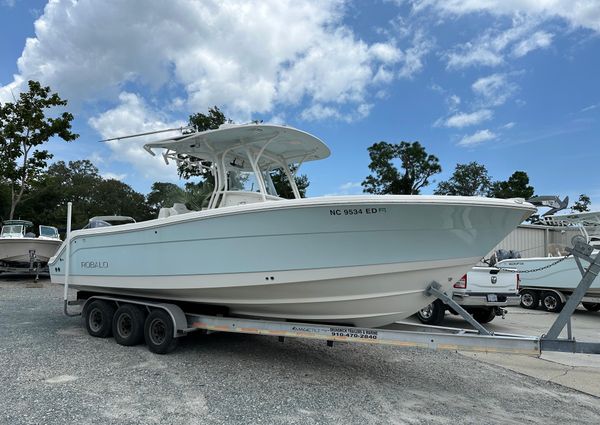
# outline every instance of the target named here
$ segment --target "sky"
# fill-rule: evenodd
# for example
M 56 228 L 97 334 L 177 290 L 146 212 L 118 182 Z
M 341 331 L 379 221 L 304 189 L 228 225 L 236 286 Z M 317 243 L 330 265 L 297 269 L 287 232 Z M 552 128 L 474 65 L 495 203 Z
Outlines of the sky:
M 259 1 L 121 0 L 0 0 L 0 102 L 12 101 L 31 79 L 40 81 L 69 101 L 68 110 L 76 116 L 72 126 L 81 138 L 71 143 L 52 139 L 47 146 L 57 160 L 91 159 L 104 177 L 119 179 L 146 194 L 155 180 L 181 183 L 174 168 L 140 148 L 149 138 L 100 143 L 100 139 L 185 125 L 189 115 L 216 105 L 237 124 L 258 120 L 289 125 L 316 135 L 329 146 L 333 154 L 325 160 L 304 164 L 301 171 L 310 177 L 309 196 L 362 193 L 360 184 L 369 173 L 367 148 L 375 142 L 418 141 L 439 158 L 443 170 L 422 193 L 431 194 L 439 182 L 449 178 L 457 164 L 475 161 L 485 165 L 494 180 L 505 180 L 516 170 L 526 171 L 537 194 L 569 196 L 573 202 L 583 192 L 591 197 L 593 210 L 600 209 L 600 0 L 395 0 L 351 1 L 267 0 Z

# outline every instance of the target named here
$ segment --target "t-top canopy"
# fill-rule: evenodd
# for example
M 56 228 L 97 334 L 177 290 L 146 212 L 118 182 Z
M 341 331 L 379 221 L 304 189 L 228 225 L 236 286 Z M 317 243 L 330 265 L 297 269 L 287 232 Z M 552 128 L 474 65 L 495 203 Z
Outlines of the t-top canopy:
M 291 164 L 327 158 L 330 154 L 329 148 L 319 139 L 305 132 L 287 126 L 266 124 L 251 124 L 239 125 L 225 124 L 218 129 L 174 137 L 144 144 L 144 148 L 154 156 L 153 149 L 164 149 L 178 155 L 188 155 L 206 161 L 217 163 L 222 161 L 243 171 L 251 171 L 252 167 L 248 160 L 248 150 L 252 153 L 253 158 L 258 158 L 258 167 L 262 170 L 268 170 L 278 168 L 285 164 Z
M 34 224 L 30 221 L 24 220 L 5 220 L 3 223 L 3 225 L 21 225 L 25 227 L 26 228 L 34 226 L 32 225 Z

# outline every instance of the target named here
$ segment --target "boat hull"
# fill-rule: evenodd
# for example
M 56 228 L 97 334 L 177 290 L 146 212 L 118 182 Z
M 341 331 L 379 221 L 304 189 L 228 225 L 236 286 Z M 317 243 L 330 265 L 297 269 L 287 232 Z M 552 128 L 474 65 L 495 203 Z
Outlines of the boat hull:
M 188 301 L 228 307 L 230 314 L 310 321 L 346 323 L 361 326 L 380 326 L 405 318 L 432 301 L 423 291 L 434 280 L 448 287 L 532 212 L 529 206 L 507 201 L 472 200 L 437 197 L 365 197 L 280 201 L 199 212 L 136 224 L 74 232 L 71 239 L 70 277 L 69 284 L 81 290 L 173 300 Z M 64 283 L 65 245 L 57 256 L 49 262 L 53 282 Z
M 62 242 L 59 240 L 32 238 L 2 238 L 0 241 L 0 262 L 9 263 L 13 265 L 25 264 L 29 265 L 31 256 L 33 253 L 37 262 L 44 263 L 48 262 L 51 257 L 55 255 Z

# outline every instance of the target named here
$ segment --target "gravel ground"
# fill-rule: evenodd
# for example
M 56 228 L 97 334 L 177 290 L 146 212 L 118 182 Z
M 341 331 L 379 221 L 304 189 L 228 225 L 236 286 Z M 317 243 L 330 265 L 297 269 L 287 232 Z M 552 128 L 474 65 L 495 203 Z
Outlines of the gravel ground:
M 276 338 L 230 334 L 186 337 L 174 353 L 164 356 L 152 354 L 144 347 L 121 347 L 111 339 L 91 338 L 82 328 L 81 319 L 62 316 L 62 288 L 46 282 L 38 287 L 30 287 L 22 280 L 0 280 L 0 423 L 13 424 L 155 424 L 205 423 L 212 424 L 249 423 L 314 424 L 320 423 L 365 424 L 380 423 L 415 424 L 500 423 L 505 424 L 600 423 L 600 404 L 598 398 L 467 358 L 456 353 L 336 343 L 332 349 L 317 341 L 287 339 L 283 345 Z

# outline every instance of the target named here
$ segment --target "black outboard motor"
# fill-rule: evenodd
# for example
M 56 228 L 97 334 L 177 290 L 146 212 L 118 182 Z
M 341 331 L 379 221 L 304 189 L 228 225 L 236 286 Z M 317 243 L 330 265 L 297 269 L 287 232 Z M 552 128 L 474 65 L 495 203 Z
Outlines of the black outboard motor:
M 488 261 L 488 264 L 493 267 L 496 263 L 508 259 L 516 259 L 521 258 L 520 252 L 516 250 L 511 250 L 499 249 L 494 252 Z

